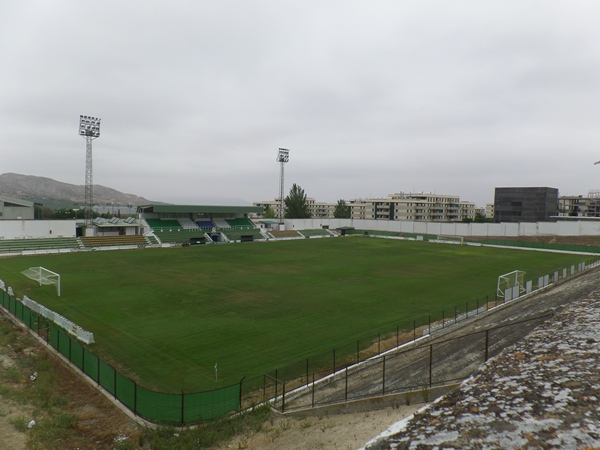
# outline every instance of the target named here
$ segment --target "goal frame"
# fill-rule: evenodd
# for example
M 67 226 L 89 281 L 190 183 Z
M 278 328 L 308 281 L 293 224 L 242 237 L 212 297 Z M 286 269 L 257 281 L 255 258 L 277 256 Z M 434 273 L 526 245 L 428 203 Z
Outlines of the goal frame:
M 464 245 L 464 238 L 463 236 L 451 235 L 438 235 L 437 237 L 437 241 L 443 243 L 449 243 L 461 245 L 461 246 Z
M 41 287 L 43 283 L 44 284 L 56 284 L 57 288 L 57 294 L 60 298 L 61 293 L 61 289 L 60 274 L 57 273 L 43 267 L 39 266 L 40 267 L 31 267 L 21 273 L 28 278 L 38 282 Z
M 520 270 L 515 270 L 505 274 L 503 274 L 498 277 L 497 292 L 497 297 L 504 298 L 506 289 L 510 289 L 518 285 L 519 292 L 519 296 L 526 291 L 524 284 L 524 277 L 527 272 Z

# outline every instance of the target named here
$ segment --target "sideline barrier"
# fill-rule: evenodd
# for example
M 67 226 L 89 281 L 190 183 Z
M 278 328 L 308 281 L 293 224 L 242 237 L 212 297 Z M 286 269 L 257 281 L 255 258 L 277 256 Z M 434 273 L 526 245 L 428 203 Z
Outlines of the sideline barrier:
M 88 349 L 64 332 L 59 327 L 18 300 L 3 289 L 0 289 L 0 305 L 32 330 L 54 349 L 136 415 L 153 422 L 166 422 L 176 424 L 187 424 L 221 417 L 233 411 L 240 411 L 241 397 L 241 383 L 211 391 L 177 394 L 156 392 L 145 388 L 120 373 L 109 364 L 100 359 Z
M 474 314 L 480 314 L 505 302 L 492 295 L 493 300 L 487 298 L 455 307 L 452 315 L 442 312 L 440 317 L 431 317 L 403 322 L 392 329 L 382 331 L 376 336 L 365 338 L 297 362 L 253 378 L 243 379 L 237 384 L 211 391 L 178 394 L 155 392 L 142 387 L 103 361 L 56 326 L 21 303 L 0 280 L 0 305 L 25 324 L 84 373 L 135 414 L 150 421 L 184 424 L 219 418 L 233 411 L 239 411 L 262 402 L 270 402 L 273 407 L 283 412 L 293 408 L 289 403 L 295 396 L 292 391 L 304 387 L 312 386 L 312 400 L 305 402 L 304 408 L 344 401 L 344 395 L 338 391 L 336 399 L 326 394 L 336 382 L 330 375 L 345 372 L 347 381 L 349 374 L 363 370 L 359 363 L 375 359 L 380 366 L 384 381 L 382 391 L 357 394 L 361 398 L 389 393 L 390 387 L 385 380 L 386 368 L 386 352 L 438 330 L 440 321 L 444 329 Z M 600 260 L 596 257 L 553 273 L 553 282 L 559 281 L 559 273 L 564 279 L 597 266 Z M 547 275 L 538 280 L 538 288 L 548 286 L 550 277 Z M 424 368 L 431 359 L 432 346 L 422 361 Z M 413 386 L 434 386 L 431 381 Z M 417 372 L 422 375 L 428 373 L 423 369 Z

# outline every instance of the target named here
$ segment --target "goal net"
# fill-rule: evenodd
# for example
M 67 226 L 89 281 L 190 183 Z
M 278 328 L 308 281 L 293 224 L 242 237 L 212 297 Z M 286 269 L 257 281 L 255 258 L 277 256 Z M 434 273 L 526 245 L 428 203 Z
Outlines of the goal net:
M 460 236 L 440 235 L 437 236 L 437 241 L 443 243 L 450 243 L 455 244 L 464 245 L 464 237 Z
M 43 285 L 55 284 L 57 287 L 57 293 L 60 297 L 60 275 L 56 273 L 42 267 L 31 267 L 23 272 L 20 272 L 28 278 L 38 282 L 40 286 Z
M 504 298 L 505 292 L 508 289 L 512 289 L 518 286 L 519 295 L 525 292 L 524 281 L 525 271 L 516 270 L 502 275 L 498 276 L 497 295 L 499 297 Z

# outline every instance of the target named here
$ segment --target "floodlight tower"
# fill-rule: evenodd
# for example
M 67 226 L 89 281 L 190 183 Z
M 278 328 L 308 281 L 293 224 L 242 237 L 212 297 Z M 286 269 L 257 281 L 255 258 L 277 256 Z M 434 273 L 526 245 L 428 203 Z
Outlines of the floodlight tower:
M 80 115 L 79 131 L 79 135 L 82 136 L 86 139 L 86 161 L 85 184 L 85 197 L 86 219 L 86 227 L 92 227 L 93 211 L 93 181 L 92 158 L 92 141 L 100 136 L 100 120 L 102 119 L 88 116 Z
M 281 224 L 283 223 L 284 207 L 284 164 L 289 161 L 289 149 L 279 148 L 277 157 L 276 161 L 280 163 L 280 189 L 279 198 L 280 202 L 279 215 L 279 223 Z

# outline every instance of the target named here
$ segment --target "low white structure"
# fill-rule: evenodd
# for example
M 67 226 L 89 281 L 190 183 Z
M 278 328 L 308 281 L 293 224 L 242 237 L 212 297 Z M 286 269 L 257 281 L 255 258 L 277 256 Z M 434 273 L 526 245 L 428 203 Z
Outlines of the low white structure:
M 348 219 L 285 219 L 285 229 L 316 229 L 326 227 L 333 229 L 341 227 L 351 227 L 362 230 L 373 230 L 439 236 L 439 235 L 472 237 L 509 237 L 546 235 L 567 236 L 600 236 L 600 220 L 595 220 L 544 222 L 512 223 L 438 222 L 406 221 Z
M 10 220 L 33 219 L 35 214 L 34 209 L 34 203 L 32 202 L 8 197 L 0 195 L 0 220 Z
M 66 220 L 0 220 L 0 239 L 41 238 L 64 237 L 76 237 L 76 230 L 77 224 L 75 219 L 68 219 Z

